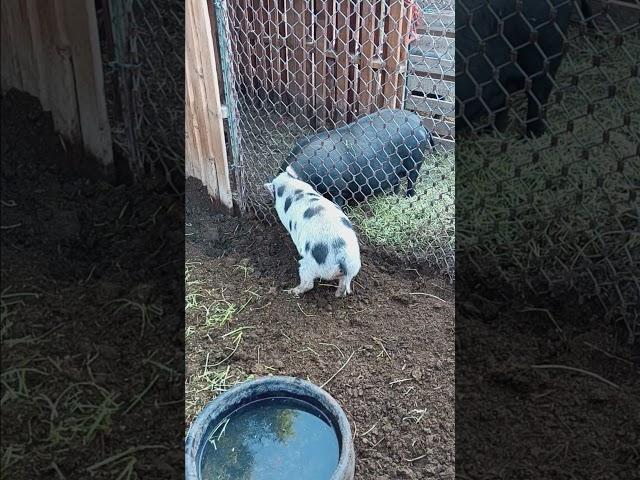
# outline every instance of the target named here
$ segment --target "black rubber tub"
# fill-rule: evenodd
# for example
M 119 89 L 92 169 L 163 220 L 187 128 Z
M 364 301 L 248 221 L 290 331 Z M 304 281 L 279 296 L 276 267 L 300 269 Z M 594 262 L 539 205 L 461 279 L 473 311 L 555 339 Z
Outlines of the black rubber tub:
M 343 410 L 327 392 L 308 382 L 293 377 L 273 376 L 245 382 L 231 389 L 207 404 L 191 425 L 185 441 L 186 480 L 206 480 L 210 478 L 249 479 L 295 478 L 299 480 L 350 480 L 354 479 L 355 455 L 351 430 Z

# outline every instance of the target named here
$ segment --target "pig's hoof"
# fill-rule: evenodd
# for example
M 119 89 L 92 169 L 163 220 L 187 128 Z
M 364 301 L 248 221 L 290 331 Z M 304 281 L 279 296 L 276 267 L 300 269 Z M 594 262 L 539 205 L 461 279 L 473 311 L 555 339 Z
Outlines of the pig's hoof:
M 293 287 L 295 288 L 285 289 L 285 292 L 292 295 L 297 298 L 299 298 L 303 292 L 301 292 L 297 287 Z
M 338 288 L 335 293 L 335 296 L 338 298 L 342 298 L 347 296 L 347 294 L 346 289 L 342 289 Z

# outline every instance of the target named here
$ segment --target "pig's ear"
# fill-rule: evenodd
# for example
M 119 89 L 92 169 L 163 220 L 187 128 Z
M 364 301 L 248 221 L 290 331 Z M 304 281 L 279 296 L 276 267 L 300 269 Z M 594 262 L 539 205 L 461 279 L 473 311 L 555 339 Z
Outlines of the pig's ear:
M 275 198 L 275 189 L 273 183 L 265 183 L 264 186 L 269 192 L 274 200 Z

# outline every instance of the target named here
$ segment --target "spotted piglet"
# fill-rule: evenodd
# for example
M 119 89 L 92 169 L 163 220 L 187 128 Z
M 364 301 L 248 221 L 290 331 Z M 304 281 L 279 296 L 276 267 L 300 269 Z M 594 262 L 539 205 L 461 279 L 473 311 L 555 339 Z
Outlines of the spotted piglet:
M 361 268 L 360 254 L 358 240 L 350 222 L 339 207 L 316 192 L 310 185 L 283 172 L 265 186 L 272 195 L 279 218 L 291 236 L 301 258 L 299 265 L 300 285 L 287 291 L 298 296 L 314 288 L 314 279 L 339 280 L 336 296 L 341 297 L 351 293 L 351 282 Z

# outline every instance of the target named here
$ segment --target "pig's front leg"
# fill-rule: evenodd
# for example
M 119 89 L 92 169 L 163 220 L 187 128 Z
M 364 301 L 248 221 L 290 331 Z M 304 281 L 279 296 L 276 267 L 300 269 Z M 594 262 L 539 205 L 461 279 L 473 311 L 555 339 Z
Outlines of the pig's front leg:
M 288 293 L 290 293 L 297 297 L 314 288 L 314 284 L 315 276 L 313 273 L 310 265 L 308 265 L 308 259 L 307 261 L 304 256 L 299 262 L 299 268 L 300 284 L 293 288 L 285 290 Z

